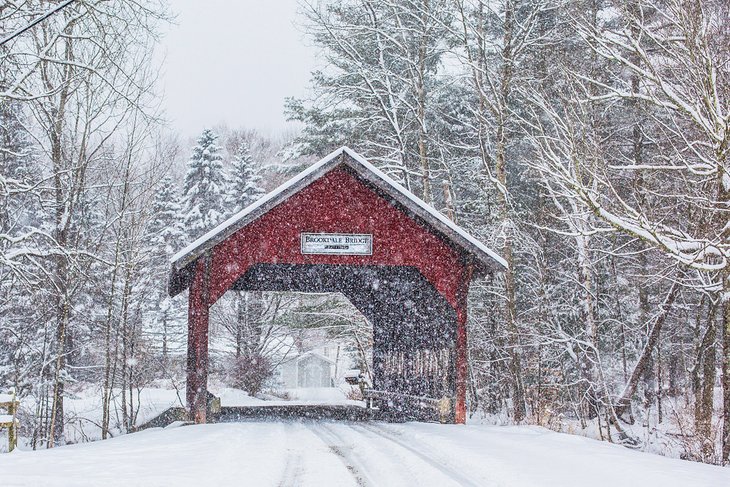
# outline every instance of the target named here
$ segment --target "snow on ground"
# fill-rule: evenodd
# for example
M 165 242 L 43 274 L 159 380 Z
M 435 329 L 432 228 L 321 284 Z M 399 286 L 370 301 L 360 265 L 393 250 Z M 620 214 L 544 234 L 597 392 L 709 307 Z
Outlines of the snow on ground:
M 635 424 L 622 424 L 623 431 L 639 442 L 639 450 L 673 458 L 699 458 L 702 446 L 700 439 L 684 433 L 694 428 L 694 415 L 686 403 L 686 397 L 663 397 L 663 420 L 660 422 L 657 408 L 653 407 L 648 410 L 636 409 Z M 605 422 L 599 429 L 598 420 L 587 421 L 582 425 L 578 419 L 562 415 L 543 417 L 541 425 L 553 431 L 602 440 L 606 438 Z M 504 409 L 495 414 L 485 414 L 481 410 L 469 415 L 468 424 L 500 425 L 501 426 L 513 424 L 508 408 Z M 722 404 L 722 390 L 719 386 L 715 388 L 714 404 Z M 716 435 L 715 452 L 721 452 L 721 435 Z M 716 410 L 713 422 L 720 426 L 722 420 L 720 411 Z M 615 439 L 616 432 L 612 427 L 611 432 Z
M 345 391 L 338 388 L 304 388 L 284 390 L 289 399 L 285 400 L 274 396 L 264 394 L 261 398 L 249 396 L 245 391 L 213 384 L 210 391 L 220 397 L 222 406 L 271 406 L 294 405 L 350 405 L 365 406 L 362 401 L 347 400 Z M 100 424 L 102 419 L 101 390 L 86 387 L 70 392 L 70 396 L 64 401 L 66 414 L 66 439 L 71 443 L 95 441 L 101 438 Z M 142 425 L 159 415 L 169 408 L 185 406 L 185 390 L 149 387 L 134 392 L 133 399 L 137 412 L 135 425 Z M 121 415 L 120 411 L 121 393 L 120 389 L 115 389 L 112 398 L 112 409 L 111 427 L 113 436 L 120 434 Z M 36 409 L 33 401 L 29 398 L 23 404 L 29 415 Z M 6 451 L 4 444 L 0 444 L 0 453 Z M 21 437 L 21 447 L 25 447 L 25 439 Z M 4 435 L 0 430 L 0 443 Z
M 328 388 L 307 388 L 285 389 L 291 400 L 305 404 L 318 404 L 341 405 L 364 405 L 364 401 L 349 400 L 343 390 L 339 388 L 330 387 Z
M 45 451 L 18 451 L 0 456 L 0 469 L 3 487 L 38 486 L 58 487 L 75 486 L 225 486 L 256 485 L 350 486 L 361 485 L 386 486 L 408 485 L 431 486 L 468 485 L 491 486 L 599 486 L 632 485 L 674 487 L 730 485 L 730 469 L 662 457 L 580 437 L 557 433 L 539 427 L 506 427 L 479 425 L 402 424 L 302 421 L 228 423 L 149 430 L 99 442 L 67 446 Z
M 101 391 L 91 388 L 86 388 L 78 391 L 64 401 L 65 413 L 67 417 L 66 437 L 68 441 L 73 442 L 93 441 L 101 438 L 102 407 Z M 184 400 L 185 391 L 177 391 L 172 389 L 150 388 L 144 388 L 133 393 L 133 400 L 137 411 L 136 424 L 143 424 L 158 415 L 172 406 L 180 406 Z M 114 389 L 112 399 L 112 433 L 116 435 L 120 431 L 117 427 L 121 422 L 121 413 L 119 413 L 121 401 L 121 390 Z
M 221 406 L 256 406 L 267 403 L 267 401 L 254 397 L 248 395 L 246 392 L 239 389 L 225 387 L 219 389 L 214 392 L 221 400 Z

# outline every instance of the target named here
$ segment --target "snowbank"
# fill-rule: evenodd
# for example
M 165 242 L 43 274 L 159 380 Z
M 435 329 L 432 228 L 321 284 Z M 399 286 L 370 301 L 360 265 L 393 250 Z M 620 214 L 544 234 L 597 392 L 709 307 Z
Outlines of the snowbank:
M 538 427 L 501 427 L 477 425 L 350 423 L 317 421 L 230 423 L 150 430 L 100 442 L 75 445 L 40 451 L 23 451 L 0 455 L 3 487 L 132 486 L 232 486 L 305 485 L 318 486 L 403 485 L 436 486 L 463 485 L 524 487 L 545 486 L 601 486 L 632 485 L 673 487 L 730 485 L 730 469 L 667 458 L 585 438 L 552 432 Z

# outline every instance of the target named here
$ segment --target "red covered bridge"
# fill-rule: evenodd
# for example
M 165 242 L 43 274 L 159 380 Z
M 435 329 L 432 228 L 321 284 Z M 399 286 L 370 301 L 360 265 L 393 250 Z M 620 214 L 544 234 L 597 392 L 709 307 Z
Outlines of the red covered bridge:
M 467 351 L 466 346 L 467 293 L 472 276 L 496 273 L 506 267 L 503 259 L 348 148 L 340 148 L 191 244 L 173 257 L 169 291 L 172 297 L 189 287 L 187 401 L 191 417 L 197 422 L 205 422 L 208 367 L 208 309 L 228 290 L 342 292 L 373 326 L 373 386 L 375 390 L 408 396 L 452 399 L 455 405 L 453 420 L 463 424 L 466 414 Z

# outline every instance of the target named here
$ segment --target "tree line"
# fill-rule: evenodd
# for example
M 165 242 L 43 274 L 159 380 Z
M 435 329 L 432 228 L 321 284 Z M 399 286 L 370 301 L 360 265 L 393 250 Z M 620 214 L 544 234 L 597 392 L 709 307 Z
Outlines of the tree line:
M 470 312 L 471 406 L 496 414 L 508 411 L 512 422 L 533 421 L 563 429 L 570 422 L 597 429 L 599 436 L 632 445 L 653 443 L 667 430 L 685 457 L 711 462 L 727 462 L 730 451 L 730 290 L 727 153 L 730 145 L 728 74 L 729 6 L 723 1 L 623 0 L 334 0 L 303 3 L 303 26 L 327 63 L 313 75 L 311 97 L 288 100 L 288 115 L 305 125 L 295 144 L 301 154 L 323 153 L 340 144 L 350 144 L 427 202 L 493 246 L 510 264 L 504 275 L 473 287 Z

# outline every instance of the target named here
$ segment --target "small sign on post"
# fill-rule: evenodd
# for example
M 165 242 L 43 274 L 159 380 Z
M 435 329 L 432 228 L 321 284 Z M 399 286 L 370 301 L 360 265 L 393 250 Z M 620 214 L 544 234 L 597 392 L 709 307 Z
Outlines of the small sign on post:
M 372 255 L 372 243 L 373 239 L 371 234 L 352 234 L 330 233 L 301 233 L 301 254 L 349 255 Z

